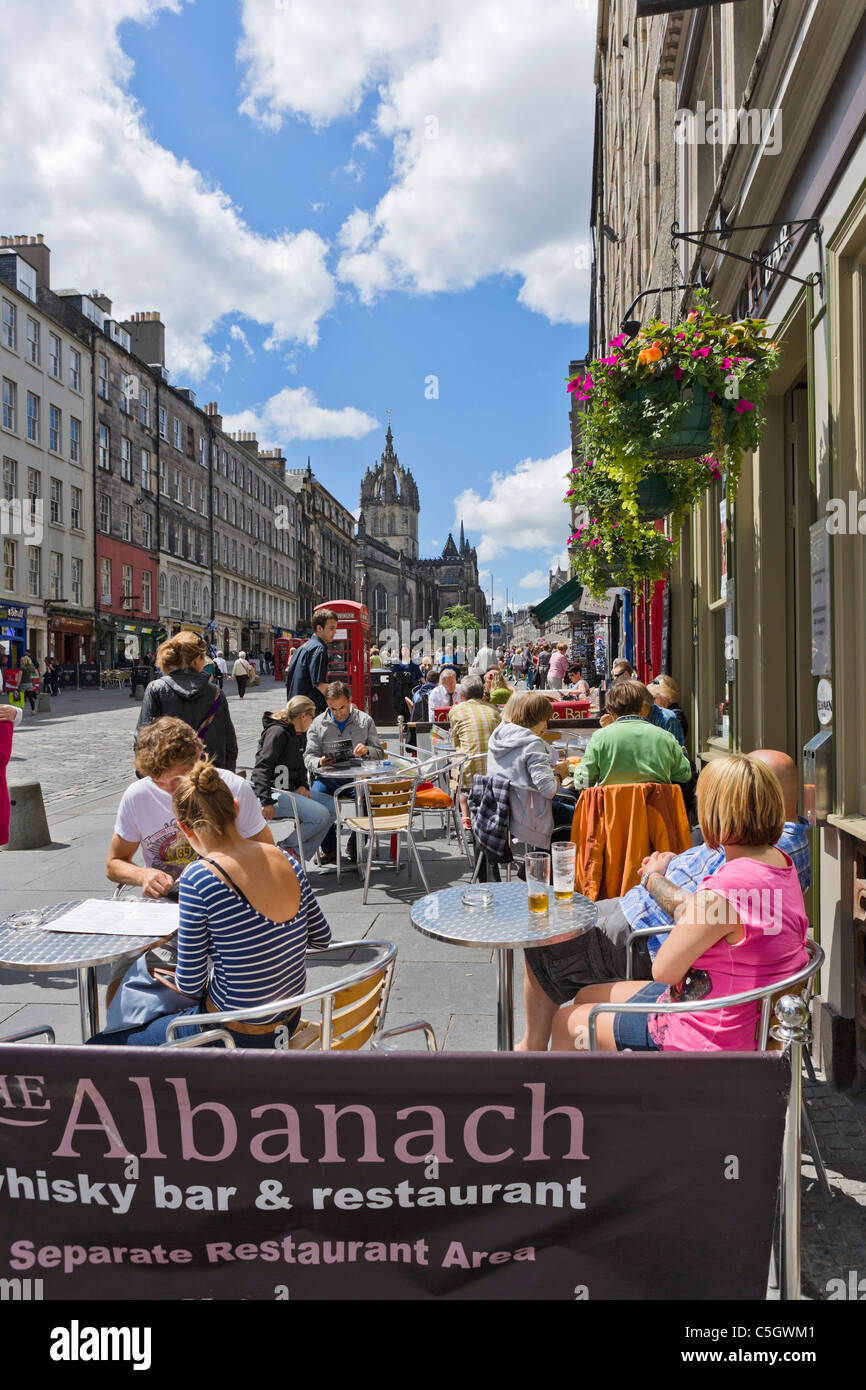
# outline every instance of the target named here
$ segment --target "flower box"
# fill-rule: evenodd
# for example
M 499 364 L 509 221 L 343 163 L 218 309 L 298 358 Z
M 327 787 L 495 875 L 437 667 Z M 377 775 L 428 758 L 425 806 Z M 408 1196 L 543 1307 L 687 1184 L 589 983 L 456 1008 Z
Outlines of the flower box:
M 624 393 L 626 400 L 651 406 L 673 404 L 680 398 L 686 406 L 678 425 L 662 439 L 647 441 L 645 451 L 648 458 L 669 459 L 690 459 L 713 451 L 712 407 L 713 399 L 705 386 L 698 383 L 682 391 L 676 381 L 669 378 L 663 378 L 640 385 Z M 730 439 L 736 418 L 734 409 L 730 402 L 721 399 L 718 403 L 723 415 L 722 434 L 725 443 Z

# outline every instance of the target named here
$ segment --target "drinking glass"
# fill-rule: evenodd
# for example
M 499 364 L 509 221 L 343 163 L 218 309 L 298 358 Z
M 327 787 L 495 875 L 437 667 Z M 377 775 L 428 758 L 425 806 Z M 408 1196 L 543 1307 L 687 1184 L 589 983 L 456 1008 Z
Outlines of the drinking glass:
M 575 878 L 576 860 L 576 845 L 572 842 L 553 844 L 551 851 L 554 895 L 556 902 L 571 903 L 573 899 Z
M 549 911 L 550 867 L 550 855 L 546 852 L 533 852 L 526 855 L 525 865 L 528 894 L 528 905 L 530 913 L 544 914 Z

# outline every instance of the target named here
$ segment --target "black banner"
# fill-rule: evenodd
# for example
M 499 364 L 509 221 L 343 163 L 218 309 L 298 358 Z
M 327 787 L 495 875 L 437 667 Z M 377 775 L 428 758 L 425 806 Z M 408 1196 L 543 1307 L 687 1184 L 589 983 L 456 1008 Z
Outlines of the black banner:
M 762 1299 L 765 1293 L 788 1081 L 787 1060 L 778 1055 L 323 1054 L 0 1046 L 0 1298 L 28 1300 L 543 1299 Z

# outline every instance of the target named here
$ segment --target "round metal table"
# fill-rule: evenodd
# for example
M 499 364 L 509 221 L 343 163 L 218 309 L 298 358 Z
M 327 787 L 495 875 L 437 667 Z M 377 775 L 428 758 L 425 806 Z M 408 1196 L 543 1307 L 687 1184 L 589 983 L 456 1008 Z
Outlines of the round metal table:
M 140 936 L 48 931 L 39 926 L 21 928 L 9 925 L 5 920 L 0 923 L 0 968 L 37 972 L 61 969 L 77 971 L 82 1041 L 99 1031 L 98 1000 L 95 971 L 98 966 L 134 957 L 165 938 L 165 934 Z M 77 906 L 82 900 L 73 900 L 42 909 L 43 921 L 51 921 Z
M 590 900 L 576 893 L 570 904 L 556 903 L 551 890 L 549 911 L 545 914 L 529 913 L 526 882 L 516 881 L 480 885 L 493 891 L 493 907 L 466 907 L 461 900 L 467 885 L 442 890 L 417 900 L 411 907 L 411 922 L 422 934 L 452 944 L 497 950 L 497 1049 L 512 1050 L 514 1025 L 513 977 L 513 949 L 549 945 L 575 937 L 596 924 L 598 907 Z

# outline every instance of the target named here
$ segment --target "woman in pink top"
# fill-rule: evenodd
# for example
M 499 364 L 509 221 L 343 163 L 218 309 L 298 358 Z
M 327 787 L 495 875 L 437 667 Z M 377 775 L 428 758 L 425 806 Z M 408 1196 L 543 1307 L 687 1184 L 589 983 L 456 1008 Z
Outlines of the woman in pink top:
M 8 844 L 9 838 L 11 809 L 6 778 L 6 769 L 11 756 L 13 727 L 23 719 L 23 710 L 9 705 L 1 705 L 0 710 L 0 845 Z
M 706 845 L 725 849 L 725 861 L 715 874 L 704 879 L 694 894 L 681 890 L 673 927 L 653 961 L 654 984 L 623 980 L 580 990 L 573 1004 L 560 1009 L 553 1026 L 553 1050 L 585 1050 L 588 1046 L 588 1015 L 593 1002 L 687 1002 L 728 996 L 772 984 L 797 972 L 807 963 L 806 938 L 808 926 L 799 880 L 791 859 L 774 845 L 782 833 L 785 817 L 782 790 L 774 773 L 764 763 L 740 754 L 715 760 L 702 771 L 697 790 L 698 817 Z M 756 1050 L 760 1002 L 690 1014 L 605 1014 L 598 1017 L 598 1045 L 601 1050 Z
M 568 648 L 566 643 L 560 642 L 551 656 L 548 673 L 548 688 L 562 690 L 564 677 L 568 668 Z

